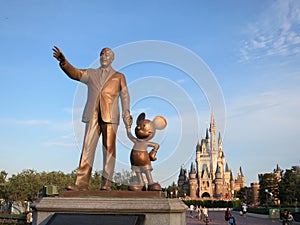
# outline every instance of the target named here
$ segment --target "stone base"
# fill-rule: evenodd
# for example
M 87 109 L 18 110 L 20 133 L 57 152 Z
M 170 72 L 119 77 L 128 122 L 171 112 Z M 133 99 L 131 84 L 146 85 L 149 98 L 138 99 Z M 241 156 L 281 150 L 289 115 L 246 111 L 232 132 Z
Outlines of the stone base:
M 126 197 L 126 190 L 123 194 L 105 191 L 105 193 L 99 194 L 106 197 L 100 197 L 94 194 L 93 196 L 84 197 L 83 193 L 70 193 L 66 195 L 82 195 L 82 197 L 45 197 L 34 203 L 32 207 L 34 211 L 33 216 L 33 225 L 51 225 L 70 224 L 74 225 L 79 224 L 91 224 L 95 225 L 110 224 L 119 225 L 119 224 L 152 225 L 170 224 L 175 225 L 186 225 L 185 214 L 187 207 L 180 199 L 167 199 L 162 197 L 158 197 L 159 193 L 155 193 L 151 198 L 150 194 L 136 193 L 138 197 L 133 197 L 133 192 L 128 192 L 129 197 Z M 115 194 L 120 196 L 114 198 Z M 107 223 L 108 220 L 112 223 Z
M 110 191 L 92 190 L 88 190 L 86 191 L 62 191 L 59 193 L 59 197 L 110 197 L 129 198 L 164 198 L 164 193 L 160 191 Z

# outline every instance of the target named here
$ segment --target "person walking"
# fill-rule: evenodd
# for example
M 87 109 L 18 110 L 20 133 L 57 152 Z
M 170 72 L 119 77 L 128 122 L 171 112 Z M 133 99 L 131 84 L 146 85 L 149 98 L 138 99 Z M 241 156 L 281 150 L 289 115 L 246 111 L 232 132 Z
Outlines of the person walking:
M 225 221 L 229 221 L 229 218 L 232 216 L 230 211 L 228 207 L 227 210 L 225 212 Z
M 287 209 L 284 209 L 284 211 L 281 217 L 282 221 L 282 225 L 288 225 L 288 213 Z
M 195 208 L 194 205 L 191 204 L 189 208 L 190 213 L 190 217 L 193 218 L 194 216 L 194 212 Z
M 199 205 L 198 210 L 197 214 L 198 212 L 198 221 L 201 221 L 202 217 L 202 207 L 203 206 Z
M 236 225 L 235 218 L 231 215 L 228 221 L 229 224 L 232 225 Z
M 294 220 L 292 213 L 289 211 L 288 210 L 287 217 L 287 223 L 288 225 L 292 225 Z
M 243 203 L 242 208 L 242 213 L 244 217 L 246 217 L 247 209 L 247 204 L 245 203 Z

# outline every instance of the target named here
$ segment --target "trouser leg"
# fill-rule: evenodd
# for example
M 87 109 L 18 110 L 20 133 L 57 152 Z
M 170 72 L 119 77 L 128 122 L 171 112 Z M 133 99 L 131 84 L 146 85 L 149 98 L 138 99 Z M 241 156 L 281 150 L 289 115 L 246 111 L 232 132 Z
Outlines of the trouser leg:
M 84 187 L 88 187 L 94 161 L 94 158 L 97 145 L 100 135 L 100 127 L 98 123 L 98 118 L 96 112 L 95 115 L 86 125 L 85 135 L 84 139 L 82 152 L 80 160 L 79 167 L 77 171 L 76 183 L 74 184 L 77 186 Z
M 150 185 L 154 183 L 153 180 L 151 173 L 151 171 L 150 170 L 146 170 L 145 173 L 146 177 L 148 181 L 149 186 Z
M 103 154 L 103 164 L 102 185 L 102 189 L 108 189 L 110 188 L 115 166 L 116 152 L 116 136 L 117 128 L 118 128 L 117 124 L 107 123 L 103 123 L 101 124 L 100 124 L 102 135 L 102 140 L 103 144 L 102 148 Z
M 142 173 L 140 172 L 136 172 L 136 174 L 138 181 L 139 185 L 143 185 L 144 184 L 142 176 Z

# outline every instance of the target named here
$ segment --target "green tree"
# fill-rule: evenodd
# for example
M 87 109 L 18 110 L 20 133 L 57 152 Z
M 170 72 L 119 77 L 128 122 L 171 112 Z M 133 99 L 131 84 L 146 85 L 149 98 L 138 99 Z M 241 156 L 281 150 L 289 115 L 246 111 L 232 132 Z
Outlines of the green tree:
M 261 174 L 259 177 L 259 182 L 260 186 L 259 197 L 261 204 L 270 205 L 272 205 L 275 199 L 278 199 L 279 193 L 279 181 L 276 174 L 272 173 L 267 173 L 265 174 Z
M 297 200 L 300 200 L 300 167 L 298 166 L 294 166 L 290 169 L 286 169 L 282 177 L 279 188 L 280 192 L 279 197 L 282 203 L 291 205 L 296 203 Z
M 101 184 L 102 178 L 101 180 L 102 175 L 102 171 L 95 171 L 91 178 L 90 182 L 90 186 L 89 189 L 92 190 L 99 190 L 101 186 Z
M 8 196 L 9 200 L 17 200 L 15 201 L 22 200 L 29 200 L 31 201 L 37 198 L 42 187 L 42 185 L 40 177 L 36 171 L 34 170 L 25 170 L 20 173 L 9 178 L 9 183 L 8 187 L 10 195 Z
M 8 174 L 5 170 L 1 170 L 3 171 L 0 171 L 0 184 L 6 183 L 6 179 Z
M 178 190 L 178 196 L 183 196 L 182 192 L 181 192 L 182 190 L 178 187 L 174 181 L 173 182 L 170 186 L 169 185 L 167 189 L 168 197 L 175 197 L 174 194 L 174 190 Z
M 237 192 L 236 197 L 240 199 L 243 202 L 247 202 L 245 203 L 250 204 L 252 202 L 252 198 L 253 194 L 252 189 L 248 187 L 244 187 L 242 188 Z
M 59 190 L 63 190 L 67 186 L 75 183 L 76 173 L 74 170 L 71 174 L 66 174 L 60 171 L 53 171 L 51 172 L 42 172 L 39 174 L 41 181 L 42 186 L 47 185 L 53 185 L 58 186 Z
M 8 173 L 6 171 L 2 170 L 1 172 L 0 170 L 0 199 L 3 198 L 3 199 L 7 199 L 8 195 L 9 195 L 8 192 L 8 184 L 6 180 Z
M 76 175 L 75 171 L 69 174 L 65 174 L 61 171 L 55 172 L 56 171 L 48 172 L 43 172 L 39 173 L 34 170 L 24 170 L 16 175 L 12 175 L 12 176 L 5 185 L 5 199 L 13 201 L 16 200 L 27 200 L 32 201 L 36 199 L 39 195 L 44 185 L 53 185 L 57 186 L 60 190 L 71 184 L 75 182 Z

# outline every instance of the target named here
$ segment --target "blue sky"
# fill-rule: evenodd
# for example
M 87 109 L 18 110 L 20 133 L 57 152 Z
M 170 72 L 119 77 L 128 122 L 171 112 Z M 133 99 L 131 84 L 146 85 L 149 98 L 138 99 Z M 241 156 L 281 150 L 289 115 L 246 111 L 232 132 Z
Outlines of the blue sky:
M 118 69 L 126 75 L 130 93 L 133 98 L 132 111 L 134 118 L 143 110 L 151 118 L 157 115 L 164 115 L 169 122 L 166 130 L 158 132 L 154 140 L 161 144 L 157 160 L 154 164 L 153 176 L 166 186 L 177 180 L 180 165 L 184 165 L 189 168 L 191 161 L 195 159 L 194 149 L 197 141 L 203 137 L 210 118 L 211 107 L 218 111 L 218 107 L 209 99 L 215 97 L 209 91 L 222 94 L 222 98 L 216 97 L 224 103 L 224 113 L 217 114 L 217 125 L 221 131 L 223 139 L 223 146 L 228 163 L 236 176 L 238 168 L 242 166 L 247 183 L 257 181 L 257 174 L 272 171 L 277 163 L 284 169 L 300 164 L 300 156 L 298 152 L 300 128 L 299 114 L 300 80 L 300 2 L 291 0 L 283 1 L 265 0 L 237 1 L 188 1 L 184 2 L 175 0 L 155 1 L 10 1 L 0 0 L 0 47 L 1 51 L 0 128 L 0 170 L 6 170 L 10 175 L 20 172 L 24 169 L 34 169 L 38 171 L 59 171 L 70 172 L 77 167 L 81 149 L 81 138 L 83 129 L 80 119 L 82 103 L 85 89 L 77 83 L 67 78 L 59 68 L 51 50 L 54 45 L 59 46 L 71 63 L 78 68 L 86 68 L 96 64 L 100 49 L 107 46 L 115 50 L 121 61 Z M 185 59 L 166 51 L 155 50 L 150 61 L 141 61 L 128 65 L 122 64 L 128 58 L 134 56 L 142 59 L 152 48 L 143 48 L 150 41 L 158 44 L 171 46 L 175 50 L 181 49 L 189 53 Z M 119 133 L 117 170 L 128 169 L 128 160 L 131 144 L 124 136 L 123 124 L 120 125 Z M 194 56 L 198 57 L 196 63 L 206 69 L 204 73 L 199 70 L 187 72 L 183 68 Z M 101 154 L 97 153 L 94 169 L 101 170 Z M 162 55 L 166 56 L 166 61 L 174 56 L 175 64 L 158 61 Z M 207 87 L 206 78 L 212 82 Z M 141 47 L 136 47 L 134 43 L 141 43 Z

